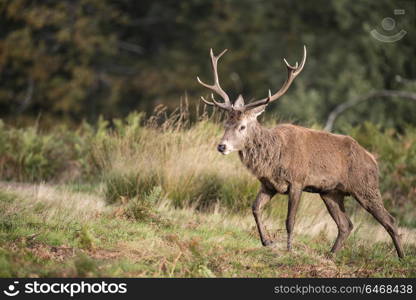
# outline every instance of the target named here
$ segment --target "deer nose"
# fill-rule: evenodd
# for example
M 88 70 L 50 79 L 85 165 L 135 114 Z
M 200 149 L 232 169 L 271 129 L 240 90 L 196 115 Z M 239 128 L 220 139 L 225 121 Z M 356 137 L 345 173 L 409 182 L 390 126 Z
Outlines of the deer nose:
M 217 150 L 222 153 L 225 151 L 226 147 L 226 145 L 224 144 L 220 144 L 217 146 Z

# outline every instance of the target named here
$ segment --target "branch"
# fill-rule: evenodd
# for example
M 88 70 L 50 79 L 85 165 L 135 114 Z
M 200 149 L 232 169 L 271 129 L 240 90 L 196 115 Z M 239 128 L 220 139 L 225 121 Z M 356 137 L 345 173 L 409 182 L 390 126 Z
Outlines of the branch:
M 143 47 L 139 46 L 139 45 L 128 42 L 122 41 L 119 40 L 117 43 L 118 47 L 124 50 L 126 50 L 134 53 L 139 55 L 143 54 Z
M 22 100 L 20 105 L 17 109 L 17 113 L 22 113 L 29 105 L 32 99 L 34 88 L 34 80 L 31 78 L 29 78 L 28 81 L 28 85 L 25 96 Z
M 340 104 L 333 109 L 328 116 L 324 130 L 331 131 L 336 120 L 340 114 L 344 112 L 350 108 L 373 98 L 379 98 L 396 97 L 403 98 L 411 100 L 416 101 L 416 93 L 409 92 L 405 91 L 389 90 L 382 90 L 378 91 L 374 91 L 369 93 L 365 95 L 345 102 Z

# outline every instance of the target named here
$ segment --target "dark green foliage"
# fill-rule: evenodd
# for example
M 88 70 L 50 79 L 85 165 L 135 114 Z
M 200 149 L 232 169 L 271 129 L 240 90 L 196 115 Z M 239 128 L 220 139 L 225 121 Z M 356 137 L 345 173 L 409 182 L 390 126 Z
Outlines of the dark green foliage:
M 379 127 L 367 122 L 363 125 L 352 129 L 350 133 L 358 142 L 370 151 L 374 153 L 379 163 L 380 171 L 380 185 L 382 193 L 387 209 L 400 219 L 402 225 L 416 227 L 416 221 L 413 210 L 416 205 L 416 132 L 414 128 L 407 128 L 402 135 L 391 129 L 383 132 Z
M 145 195 L 152 191 L 153 189 L 158 183 L 156 175 L 149 175 L 143 172 L 138 172 L 136 173 L 123 174 L 118 174 L 110 175 L 104 180 L 106 187 L 105 193 L 108 203 L 114 203 L 119 202 L 124 200 L 122 199 L 130 199 L 134 198 L 138 196 L 140 197 Z
M 97 131 L 90 129 L 92 128 L 85 124 L 77 131 L 70 130 L 65 126 L 57 126 L 52 133 L 43 132 L 36 126 L 20 129 L 6 126 L 0 119 L 0 179 L 5 180 L 30 181 L 38 181 L 52 180 L 59 181 L 91 176 L 95 173 L 96 166 L 90 155 L 92 142 L 94 137 L 100 138 L 100 127 Z
M 156 208 L 156 206 L 163 197 L 163 192 L 160 186 L 155 186 L 152 190 L 145 194 L 141 196 L 137 196 L 129 200 L 125 208 L 125 216 L 130 219 L 137 221 L 146 222 L 156 222 L 163 221 L 161 217 Z
M 228 209 L 233 212 L 237 212 L 246 211 L 251 205 L 257 194 L 259 185 L 255 179 L 253 178 L 249 181 L 244 178 L 233 177 L 229 178 L 220 176 L 217 174 L 212 174 L 208 173 L 198 177 L 191 181 L 186 185 L 178 185 L 167 195 L 177 207 L 183 207 L 187 205 L 193 205 L 199 210 L 205 211 L 214 209 L 217 204 Z
M 281 58 L 285 57 L 292 63 L 299 61 L 303 44 L 307 45 L 309 54 L 306 67 L 284 99 L 271 106 L 284 119 L 294 120 L 303 124 L 323 123 L 331 109 L 342 102 L 378 89 L 390 89 L 415 91 L 416 66 L 414 60 L 416 33 L 414 29 L 415 7 L 412 1 L 371 0 L 357 1 L 342 0 L 338 1 L 266 0 L 261 1 L 243 0 L 206 0 L 176 1 L 148 0 L 132 1 L 90 0 L 55 1 L 3 0 L 0 8 L 0 117 L 17 124 L 27 123 L 27 118 L 36 118 L 41 114 L 40 123 L 51 127 L 54 120 L 78 122 L 85 117 L 94 122 L 101 113 L 107 118 L 125 115 L 133 109 L 150 110 L 159 102 L 174 108 L 185 92 L 193 102 L 198 96 L 208 94 L 207 90 L 196 83 L 196 74 L 207 80 L 212 76 L 209 64 L 208 49 L 213 47 L 217 53 L 226 47 L 230 50 L 220 63 L 220 75 L 223 86 L 233 97 L 241 92 L 247 99 L 265 97 L 268 89 L 277 90 L 286 77 Z M 402 127 L 408 123 L 415 124 L 415 106 L 411 101 L 398 98 L 388 99 L 377 98 L 353 108 L 338 119 L 338 129 L 347 124 L 358 125 L 363 119 L 382 124 L 386 127 Z M 396 43 L 383 43 L 373 38 L 369 32 L 374 29 L 389 37 L 403 29 L 408 33 Z M 397 24 L 391 33 L 380 26 L 385 17 L 392 17 Z M 404 9 L 405 15 L 394 15 L 394 9 Z

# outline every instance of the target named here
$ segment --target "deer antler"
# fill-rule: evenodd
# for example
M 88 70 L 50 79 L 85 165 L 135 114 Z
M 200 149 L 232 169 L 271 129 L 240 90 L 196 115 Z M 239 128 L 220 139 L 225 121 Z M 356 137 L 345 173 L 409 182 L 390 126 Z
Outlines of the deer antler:
M 298 67 L 298 62 L 296 62 L 295 66 L 291 66 L 284 58 L 284 62 L 287 68 L 288 74 L 287 78 L 285 82 L 279 91 L 278 91 L 274 94 L 272 96 L 269 89 L 269 95 L 268 97 L 248 104 L 243 107 L 244 110 L 248 110 L 262 105 L 265 105 L 276 100 L 286 93 L 286 92 L 292 83 L 293 81 L 302 70 L 305 64 L 307 55 L 306 46 L 304 46 L 304 51 L 302 60 L 299 66 Z
M 214 84 L 212 85 L 207 84 L 203 82 L 197 77 L 198 82 L 205 87 L 210 89 L 220 95 L 224 101 L 224 103 L 217 102 L 214 98 L 213 94 L 211 94 L 212 102 L 207 101 L 204 97 L 201 96 L 201 99 L 205 104 L 213 106 L 217 106 L 225 110 L 230 110 L 232 109 L 232 105 L 230 101 L 229 97 L 226 92 L 222 89 L 219 82 L 217 66 L 219 58 L 228 50 L 226 49 L 217 56 L 214 55 L 212 48 L 211 47 L 210 52 L 211 62 L 214 75 Z

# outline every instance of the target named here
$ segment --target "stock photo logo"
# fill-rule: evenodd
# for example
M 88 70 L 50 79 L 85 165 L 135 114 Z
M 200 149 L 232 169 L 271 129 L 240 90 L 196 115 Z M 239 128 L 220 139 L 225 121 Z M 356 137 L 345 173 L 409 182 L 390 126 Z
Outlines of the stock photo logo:
M 17 287 L 20 281 L 14 281 L 13 284 L 9 284 L 3 291 L 4 294 L 10 297 L 16 296 L 19 294 L 57 294 L 68 295 L 72 297 L 79 294 L 123 294 L 127 293 L 127 283 L 119 283 L 107 282 L 102 280 L 97 282 L 87 282 L 83 281 L 77 282 L 45 282 L 34 280 L 34 281 L 23 283 L 19 289 Z
M 7 289 L 3 291 L 5 295 L 12 297 L 17 295 L 21 292 L 20 291 L 16 289 L 16 285 L 17 286 L 19 282 L 18 281 L 14 281 L 13 284 L 10 284 Z
M 381 26 L 384 31 L 386 34 L 381 33 L 376 29 L 371 30 L 370 35 L 371 33 L 372 37 L 381 42 L 388 43 L 393 43 L 398 41 L 402 39 L 407 33 L 407 31 L 403 29 L 396 29 L 396 19 L 389 17 L 385 17 L 381 22 Z M 403 9 L 394 9 L 394 15 L 397 16 L 401 16 L 405 15 L 405 10 Z

